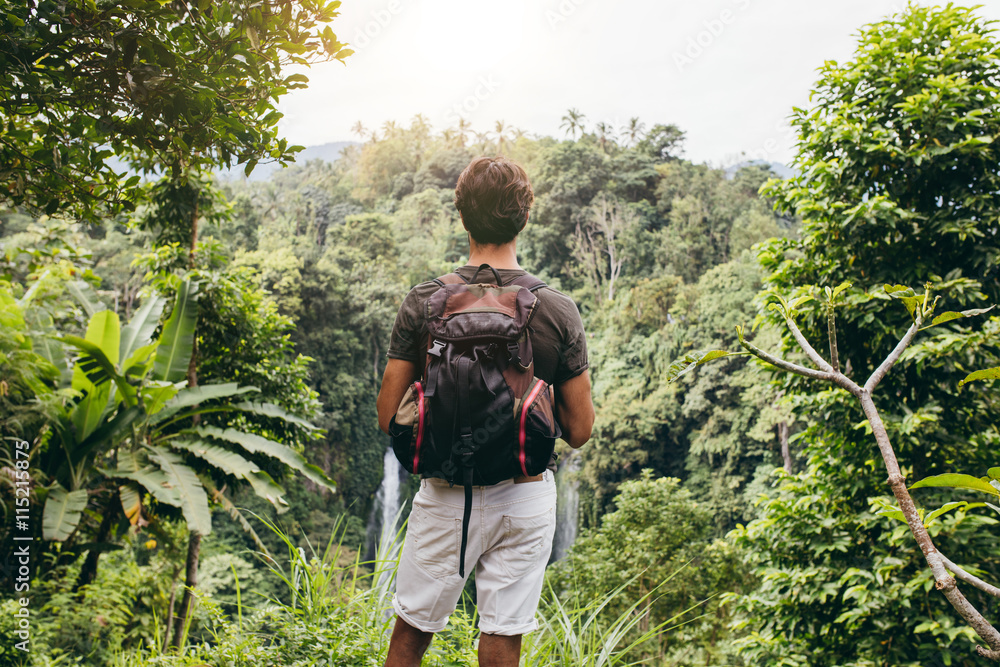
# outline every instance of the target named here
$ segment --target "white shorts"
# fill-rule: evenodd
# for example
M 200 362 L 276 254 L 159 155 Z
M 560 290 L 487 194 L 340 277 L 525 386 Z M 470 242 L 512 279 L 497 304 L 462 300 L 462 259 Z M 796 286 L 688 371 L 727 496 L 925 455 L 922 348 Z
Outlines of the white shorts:
M 468 576 L 474 566 L 480 630 L 485 633 L 503 635 L 521 635 L 538 628 L 535 617 L 555 529 L 556 489 L 553 472 L 546 470 L 541 481 L 514 483 L 511 479 L 496 485 L 473 487 L 473 507 L 469 526 L 465 571 Z M 396 578 L 396 589 L 392 604 L 397 615 L 410 625 L 425 632 L 439 632 L 444 629 L 463 591 L 465 580 L 458 573 L 464 503 L 464 488 L 438 479 L 423 479 L 414 500 Z

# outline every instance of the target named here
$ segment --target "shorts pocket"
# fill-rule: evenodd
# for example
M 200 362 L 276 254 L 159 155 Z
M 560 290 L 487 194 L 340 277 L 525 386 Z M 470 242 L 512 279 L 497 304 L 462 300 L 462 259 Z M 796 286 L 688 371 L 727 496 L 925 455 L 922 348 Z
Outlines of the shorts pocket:
M 509 577 L 519 578 L 538 566 L 544 567 L 550 554 L 555 528 L 555 509 L 551 507 L 543 513 L 528 517 L 503 515 L 505 535 L 502 561 Z
M 417 564 L 429 574 L 438 578 L 458 574 L 461 533 L 461 519 L 435 515 L 420 505 L 415 503 L 411 512 L 407 533 L 407 539 L 412 538 L 414 545 L 413 557 Z

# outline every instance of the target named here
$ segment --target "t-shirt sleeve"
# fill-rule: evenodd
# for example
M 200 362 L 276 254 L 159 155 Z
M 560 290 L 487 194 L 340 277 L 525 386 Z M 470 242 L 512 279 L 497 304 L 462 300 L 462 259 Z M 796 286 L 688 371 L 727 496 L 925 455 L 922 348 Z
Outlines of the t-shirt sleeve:
M 566 316 L 567 327 L 563 339 L 559 357 L 559 362 L 554 379 L 556 386 L 584 372 L 589 366 L 586 336 L 583 325 L 582 319 L 574 304 L 572 306 Z
M 419 361 L 419 344 L 421 329 L 424 326 L 420 300 L 414 288 L 406 296 L 397 314 L 390 337 L 390 342 L 387 357 L 415 362 Z

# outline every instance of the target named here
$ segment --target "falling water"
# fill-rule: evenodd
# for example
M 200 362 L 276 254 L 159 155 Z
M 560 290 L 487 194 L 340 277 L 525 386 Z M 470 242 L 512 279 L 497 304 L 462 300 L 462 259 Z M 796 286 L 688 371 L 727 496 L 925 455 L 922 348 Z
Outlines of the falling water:
M 576 539 L 579 516 L 579 482 L 577 474 L 581 466 L 581 460 L 578 452 L 573 451 L 559 467 L 556 474 L 557 492 L 557 524 L 551 559 L 553 561 L 563 558 Z
M 383 479 L 376 497 L 376 505 L 381 507 L 381 515 L 379 545 L 380 549 L 394 541 L 397 527 L 396 522 L 400 506 L 400 484 L 401 468 L 391 447 L 388 447 L 384 456 L 383 467 Z
M 404 472 L 396 459 L 392 448 L 388 446 L 383 458 L 383 478 L 375 496 L 375 502 L 368 520 L 367 531 L 367 558 L 372 561 L 378 556 L 385 558 L 393 558 L 395 554 L 393 549 L 399 525 L 398 518 L 401 502 L 400 494 Z

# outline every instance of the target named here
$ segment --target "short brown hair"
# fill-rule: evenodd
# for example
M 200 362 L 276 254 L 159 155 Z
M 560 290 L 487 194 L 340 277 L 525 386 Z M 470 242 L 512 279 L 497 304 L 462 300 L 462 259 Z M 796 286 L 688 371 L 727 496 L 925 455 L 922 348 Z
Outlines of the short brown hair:
M 486 244 L 506 244 L 513 240 L 525 226 L 534 197 L 533 190 L 525 171 L 520 165 L 504 157 L 478 157 L 468 165 L 459 177 L 455 192 L 455 205 L 462 215 L 463 225 L 477 243 Z

